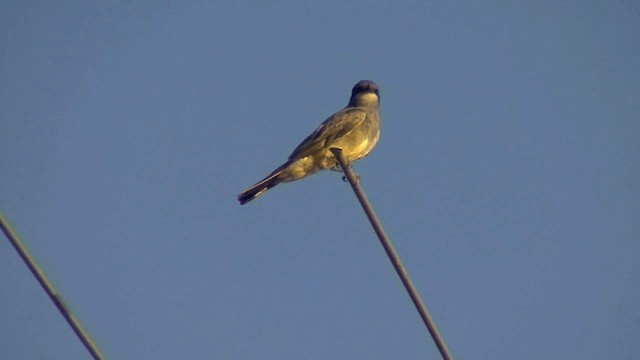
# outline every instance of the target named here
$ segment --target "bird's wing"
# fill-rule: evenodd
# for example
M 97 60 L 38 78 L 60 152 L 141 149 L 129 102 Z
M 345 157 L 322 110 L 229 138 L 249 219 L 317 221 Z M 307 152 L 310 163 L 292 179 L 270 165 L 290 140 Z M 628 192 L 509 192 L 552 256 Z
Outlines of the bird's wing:
M 298 145 L 289 157 L 290 161 L 306 157 L 316 152 L 332 143 L 336 140 L 348 134 L 364 122 L 367 115 L 365 111 L 357 108 L 347 108 L 329 117 L 317 129 Z

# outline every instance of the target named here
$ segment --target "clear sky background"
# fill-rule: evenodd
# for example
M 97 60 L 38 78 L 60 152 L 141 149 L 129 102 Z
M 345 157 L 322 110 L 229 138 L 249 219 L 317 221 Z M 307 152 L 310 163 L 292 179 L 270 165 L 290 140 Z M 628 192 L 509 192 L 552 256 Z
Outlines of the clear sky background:
M 439 355 L 351 191 L 337 173 L 325 172 L 299 182 L 282 185 L 244 207 L 237 205 L 236 194 L 271 172 L 325 118 L 346 105 L 352 85 L 363 78 L 376 81 L 381 87 L 383 128 L 380 143 L 370 156 L 355 166 L 364 187 L 455 357 L 462 359 L 640 359 L 640 70 L 640 4 L 636 1 L 489 2 L 401 1 L 269 1 L 115 1 L 99 4 L 83 1 L 4 1 L 0 6 L 0 208 L 109 359 L 439 359 Z M 5 359 L 85 359 L 89 356 L 4 237 L 0 244 L 0 352 Z

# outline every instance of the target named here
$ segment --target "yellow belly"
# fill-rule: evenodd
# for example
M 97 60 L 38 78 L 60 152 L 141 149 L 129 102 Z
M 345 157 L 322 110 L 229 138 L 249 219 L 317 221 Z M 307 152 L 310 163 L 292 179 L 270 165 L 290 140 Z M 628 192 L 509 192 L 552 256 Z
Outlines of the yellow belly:
M 306 157 L 296 160 L 284 169 L 279 177 L 284 182 L 288 182 L 298 180 L 322 170 L 329 170 L 337 168 L 337 162 L 329 148 L 323 148 L 321 151 Z M 338 141 L 331 146 L 341 148 L 348 162 L 352 162 L 363 158 L 367 156 L 375 146 L 378 141 L 381 133 L 378 130 L 373 137 L 362 136 L 356 144 L 353 138 L 349 138 Z

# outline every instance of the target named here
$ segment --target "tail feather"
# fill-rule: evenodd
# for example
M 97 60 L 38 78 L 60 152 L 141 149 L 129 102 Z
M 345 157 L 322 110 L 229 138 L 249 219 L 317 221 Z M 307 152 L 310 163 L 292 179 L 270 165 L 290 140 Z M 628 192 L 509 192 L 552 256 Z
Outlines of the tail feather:
M 238 200 L 241 206 L 253 200 L 262 195 L 267 191 L 282 182 L 282 180 L 278 178 L 284 167 L 280 167 L 264 179 L 249 188 L 238 195 Z

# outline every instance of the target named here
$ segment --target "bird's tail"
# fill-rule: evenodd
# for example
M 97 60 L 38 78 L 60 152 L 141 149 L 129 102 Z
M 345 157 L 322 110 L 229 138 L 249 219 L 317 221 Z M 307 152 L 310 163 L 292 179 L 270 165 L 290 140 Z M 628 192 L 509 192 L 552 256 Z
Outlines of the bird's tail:
M 259 182 L 249 188 L 238 195 L 238 200 L 241 206 L 253 200 L 262 195 L 267 191 L 282 182 L 279 176 L 289 163 L 286 163 L 274 171 L 268 176 Z

